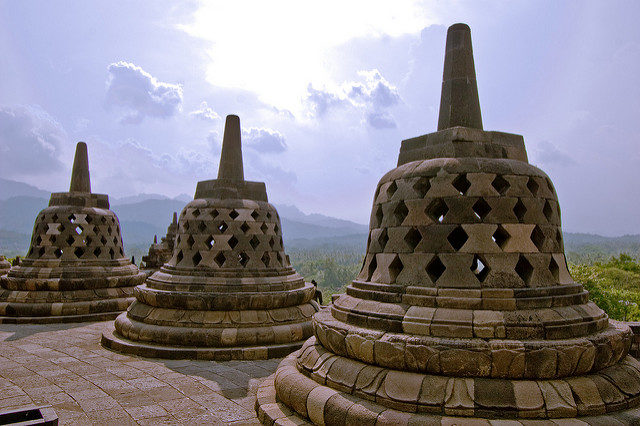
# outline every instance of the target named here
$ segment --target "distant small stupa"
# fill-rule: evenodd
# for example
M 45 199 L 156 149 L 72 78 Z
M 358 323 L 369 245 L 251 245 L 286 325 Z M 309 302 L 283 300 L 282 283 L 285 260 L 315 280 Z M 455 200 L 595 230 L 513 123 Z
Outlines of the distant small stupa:
M 147 255 L 143 256 L 142 259 L 141 269 L 148 271 L 148 273 L 156 271 L 170 259 L 172 255 L 178 228 L 177 216 L 177 212 L 174 212 L 171 224 L 168 226 L 166 235 L 162 237 L 160 242 L 157 241 L 157 235 L 154 236 L 154 240 L 149 249 Z
M 244 180 L 241 144 L 240 122 L 238 116 L 230 115 L 226 120 L 218 179 L 198 182 L 193 202 L 187 204 L 180 215 L 173 254 L 170 260 L 136 289 L 136 300 L 127 311 L 117 318 L 113 329 L 103 333 L 102 344 L 106 347 L 121 352 L 148 357 L 210 359 L 218 360 L 281 357 L 299 348 L 312 333 L 311 317 L 319 307 L 312 300 L 316 287 L 306 282 L 292 267 L 284 250 L 280 220 L 276 209 L 268 202 L 265 183 Z
M 133 288 L 144 280 L 145 275 L 125 256 L 118 219 L 109 208 L 108 195 L 91 193 L 87 146 L 84 142 L 78 142 L 76 149 L 69 192 L 52 193 L 48 207 L 37 214 L 30 247 L 27 255 L 5 275 L 0 278 L 0 323 L 36 323 L 94 321 L 114 318 L 133 302 Z
M 469 26 L 457 23 L 448 29 L 438 131 L 401 142 L 398 166 L 381 178 L 374 196 L 367 250 L 362 270 L 332 306 L 314 315 L 314 334 L 300 350 L 284 359 L 274 375 L 257 390 L 257 415 L 264 424 L 391 425 L 587 425 L 640 424 L 640 363 L 628 355 L 632 335 L 627 325 L 613 321 L 588 298 L 588 292 L 570 277 L 565 260 L 558 200 L 552 182 L 544 172 L 528 163 L 523 136 L 482 129 Z

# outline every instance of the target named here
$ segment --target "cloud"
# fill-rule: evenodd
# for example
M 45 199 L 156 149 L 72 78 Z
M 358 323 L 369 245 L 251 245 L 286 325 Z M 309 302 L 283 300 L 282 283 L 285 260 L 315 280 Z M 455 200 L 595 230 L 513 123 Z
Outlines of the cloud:
M 203 101 L 200 106 L 200 110 L 195 110 L 189 113 L 190 116 L 200 119 L 204 121 L 208 121 L 212 122 L 217 121 L 221 117 L 210 107 L 209 107 L 206 101 Z
M 172 84 L 159 81 L 140 67 L 128 62 L 122 61 L 108 65 L 109 75 L 107 81 L 106 106 L 112 106 L 121 107 L 131 112 L 121 119 L 122 124 L 139 124 L 145 117 L 166 118 L 173 116 L 180 110 L 183 98 L 183 91 L 180 85 Z
M 243 145 L 258 152 L 267 153 L 279 153 L 283 152 L 287 149 L 287 145 L 285 141 L 285 137 L 279 132 L 275 130 L 267 128 L 257 128 L 251 127 L 250 129 L 242 129 Z
M 533 151 L 535 160 L 540 163 L 546 165 L 553 165 L 568 166 L 576 164 L 575 160 L 571 156 L 560 150 L 553 144 L 547 141 L 541 141 Z
M 367 71 L 359 71 L 358 75 L 364 80 L 359 82 L 345 82 L 337 90 L 315 89 L 311 83 L 308 87 L 306 100 L 313 114 L 318 117 L 323 117 L 333 109 L 345 107 L 349 107 L 362 113 L 368 125 L 374 128 L 396 128 L 395 120 L 388 110 L 399 103 L 401 99 L 396 87 L 387 81 L 377 69 Z
M 5 177 L 24 175 L 45 174 L 62 168 L 62 164 L 59 158 L 61 148 L 67 138 L 67 134 L 61 125 L 46 112 L 39 107 L 31 106 L 0 106 L 0 168 Z

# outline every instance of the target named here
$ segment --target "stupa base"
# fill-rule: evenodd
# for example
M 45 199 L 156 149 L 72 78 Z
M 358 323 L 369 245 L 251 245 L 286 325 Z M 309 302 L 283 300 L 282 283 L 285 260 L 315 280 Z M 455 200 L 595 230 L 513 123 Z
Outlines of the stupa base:
M 0 316 L 0 324 L 41 324 L 64 323 L 94 322 L 112 320 L 122 313 L 122 311 L 116 311 L 114 312 L 104 312 L 80 315 L 67 315 L 53 316 L 31 317 L 16 317 Z M 131 299 L 128 303 L 132 303 Z
M 290 343 L 258 346 L 236 347 L 206 347 L 162 345 L 129 340 L 119 335 L 113 324 L 103 332 L 101 343 L 103 347 L 120 353 L 150 358 L 175 359 L 191 359 L 215 361 L 244 360 L 256 360 L 283 357 L 301 348 L 306 339 Z
M 385 380 L 384 374 L 371 374 L 367 383 L 360 383 L 362 392 L 347 393 L 317 382 L 297 370 L 299 351 L 284 358 L 276 373 L 262 383 L 257 393 L 256 410 L 260 421 L 264 424 L 328 424 L 425 425 L 498 424 L 521 425 L 535 424 L 610 425 L 627 425 L 640 424 L 640 410 L 637 396 L 627 395 L 614 403 L 613 395 L 598 388 L 591 393 L 587 382 L 573 384 L 583 388 L 571 389 L 567 398 L 563 398 L 562 386 L 570 387 L 562 380 L 528 381 L 534 385 L 548 388 L 544 398 L 544 408 L 538 413 L 519 406 L 509 407 L 501 390 L 496 387 L 493 399 L 501 406 L 487 407 L 480 406 L 476 400 L 483 396 L 474 394 L 473 379 L 443 379 L 468 383 L 464 386 L 448 385 L 443 389 L 435 389 L 429 384 L 418 389 L 416 395 L 407 395 L 413 387 L 409 377 L 401 377 L 397 387 Z M 410 403 L 409 399 L 425 400 L 438 396 L 448 399 L 444 409 L 435 407 L 431 410 Z M 632 378 L 617 384 L 627 392 L 633 393 L 639 389 Z M 328 370 L 329 374 L 325 380 L 330 381 L 332 366 L 327 357 L 320 362 L 319 370 Z M 600 400 L 601 407 L 591 406 L 588 415 L 580 415 L 580 405 L 583 409 Z M 536 395 L 532 394 L 521 400 L 524 405 L 535 404 Z M 369 393 L 372 389 L 385 401 L 385 405 L 379 404 L 377 396 L 372 399 Z M 629 366 L 638 365 L 637 361 L 627 358 L 622 362 Z M 389 396 L 394 393 L 395 407 L 391 406 Z M 580 396 L 590 396 L 590 400 L 580 400 Z M 553 410 L 555 415 L 547 417 L 548 410 Z M 383 370 L 370 365 L 370 370 Z

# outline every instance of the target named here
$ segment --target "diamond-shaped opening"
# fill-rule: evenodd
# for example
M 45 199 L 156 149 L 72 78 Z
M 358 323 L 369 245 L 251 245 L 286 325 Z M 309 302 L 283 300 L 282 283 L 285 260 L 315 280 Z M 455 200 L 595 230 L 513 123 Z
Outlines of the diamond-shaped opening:
M 453 185 L 459 193 L 460 195 L 464 195 L 467 191 L 471 185 L 466 176 L 466 174 L 460 174 L 454 179 L 452 183 Z
M 72 244 L 73 244 L 75 240 L 74 240 L 73 236 L 69 235 L 67 239 L 66 240 L 68 246 L 72 246 Z
M 254 235 L 250 240 L 249 243 L 254 250 L 258 247 L 260 242 L 258 238 Z
M 548 221 L 551 222 L 553 215 L 553 210 L 549 201 L 547 200 L 546 199 L 543 209 L 543 213 Z
M 545 240 L 545 236 L 541 229 L 536 225 L 532 231 L 530 237 L 535 246 L 537 247 L 538 251 L 542 251 L 544 244 Z
M 457 226 L 447 237 L 447 239 L 453 248 L 457 251 L 461 249 L 464 245 L 468 239 L 468 235 L 461 226 Z
M 58 219 L 58 217 L 56 213 L 54 213 L 54 214 L 51 219 L 52 219 L 53 222 L 56 222 Z
M 119 250 L 120 255 L 123 256 L 124 256 L 124 253 L 122 247 L 120 247 Z M 133 257 L 132 258 L 133 260 Z
M 75 230 L 78 235 L 80 235 L 82 233 L 83 229 L 80 225 L 76 226 Z
M 195 241 L 192 235 L 189 235 L 188 240 L 187 238 L 187 243 L 190 249 L 191 248 L 192 248 L 195 242 Z
M 77 258 L 81 258 L 84 253 L 84 249 L 80 248 L 82 247 L 78 247 L 74 249 L 74 254 Z
M 475 253 L 472 261 L 471 270 L 479 281 L 483 282 L 489 273 L 490 269 L 486 263 L 481 257 L 476 254 Z
M 527 184 L 527 187 L 533 196 L 537 196 L 539 188 L 539 185 L 534 177 L 529 177 Z
M 397 185 L 395 181 L 394 181 L 387 187 L 387 191 L 386 189 L 388 200 L 389 198 L 390 200 L 397 190 Z
M 380 250 L 383 251 L 387 243 L 389 238 L 388 237 L 387 230 L 388 229 L 384 228 L 378 237 L 378 242 L 380 246 Z
M 202 259 L 202 257 L 199 252 L 198 250 L 192 257 L 193 264 L 194 266 L 198 266 Z
M 59 248 L 57 248 L 54 250 L 54 254 L 56 258 L 60 258 L 63 254 L 63 250 Z
M 213 220 L 214 219 L 219 215 L 219 212 L 215 208 L 211 210 L 210 214 Z
M 238 242 L 237 238 L 234 236 L 232 236 L 228 241 L 229 246 L 233 249 L 237 246 Z
M 190 227 L 189 221 L 186 221 L 186 219 L 183 223 L 183 227 L 185 231 L 188 231 Z
M 238 255 L 238 260 L 240 264 L 244 267 L 246 266 L 249 260 L 249 256 L 245 253 L 244 252 L 240 252 Z
M 45 253 L 45 249 L 44 247 L 40 247 L 39 252 L 39 257 L 42 257 Z
M 496 230 L 493 234 L 492 236 L 492 240 L 503 250 L 505 246 L 510 237 L 510 234 L 500 225 L 499 224 Z
M 108 235 L 111 235 L 112 233 L 112 229 L 110 225 L 109 227 L 108 225 L 107 230 Z
M 271 212 L 267 212 L 266 217 L 268 218 L 266 219 L 271 219 L 272 215 Z
M 408 214 L 408 209 L 405 203 L 401 200 L 396 206 L 393 212 L 394 215 L 397 221 L 397 223 L 402 224 Z
M 251 217 L 255 220 L 257 220 L 259 216 L 259 213 L 255 210 L 253 210 L 251 214 Z
M 107 241 L 105 237 L 103 236 L 105 235 L 102 235 L 100 240 L 102 245 L 106 245 Z
M 205 222 L 204 221 L 200 221 L 198 225 L 198 230 L 201 232 L 205 232 L 207 228 L 207 226 Z
M 99 230 L 97 226 L 94 226 L 93 228 L 93 232 L 94 234 L 98 234 L 99 232 Z
M 446 269 L 445 265 L 441 261 L 438 256 L 434 256 L 427 266 L 426 271 L 430 278 L 434 284 L 442 275 Z
M 248 222 L 243 222 L 241 226 L 240 227 L 241 231 L 246 234 L 246 233 L 250 228 L 250 226 L 246 223 Z
M 284 265 L 283 259 L 279 251 L 278 253 L 277 251 L 276 256 L 277 260 L 280 265 Z
M 279 246 L 282 247 L 284 246 L 283 241 L 283 239 L 281 235 L 279 238 Z
M 521 199 L 518 199 L 513 209 L 513 211 L 519 222 L 523 222 L 525 214 L 526 214 L 527 210 L 524 204 Z
M 277 234 L 279 233 L 279 228 L 277 222 L 274 226 L 274 233 Z
M 120 235 L 120 231 L 119 226 L 116 226 L 116 235 Z
M 266 251 L 261 258 L 261 260 L 266 267 L 269 267 L 270 261 L 270 257 L 268 253 Z
M 269 244 L 272 250 L 273 250 L 276 243 L 275 239 L 273 237 L 269 240 Z
M 205 243 L 209 249 L 212 249 L 214 245 L 214 240 L 213 236 L 210 235 L 206 240 Z
M 181 249 L 178 253 L 176 258 L 177 262 L 178 263 L 179 263 L 183 260 L 184 256 L 183 252 Z
M 381 205 L 379 203 L 376 208 L 375 216 L 376 222 L 374 226 L 374 227 L 378 227 L 382 224 L 383 214 L 383 210 Z
M 114 259 L 115 257 L 115 252 L 112 247 L 111 249 L 110 247 L 109 254 L 111 259 Z
M 52 235 L 49 237 L 49 241 L 52 243 L 55 243 L 57 239 L 56 235 Z
M 474 204 L 472 207 L 474 213 L 480 220 L 484 220 L 485 217 L 489 214 L 491 210 L 491 206 L 488 204 L 484 198 L 479 198 Z
M 29 252 L 28 250 L 27 257 L 28 257 L 32 255 L 34 251 L 34 248 L 32 247 L 30 247 Z
M 376 257 L 377 256 L 373 255 L 368 267 L 368 270 L 367 281 L 370 281 L 377 267 L 377 262 Z
M 99 257 L 99 256 L 101 253 L 101 249 L 100 247 L 96 247 L 93 251 L 93 253 L 95 257 Z
M 224 264 L 226 260 L 226 258 L 222 252 L 219 252 L 214 258 L 215 263 L 219 266 L 217 267 L 222 267 Z
M 217 227 L 218 230 L 222 233 L 223 233 L 228 229 L 228 225 L 223 221 Z
M 233 210 L 229 213 L 229 217 L 234 220 L 239 216 L 239 214 L 235 209 Z
M 90 236 L 86 236 L 83 240 L 83 242 L 88 246 L 89 244 L 90 246 L 92 242 L 92 238 Z
M 422 236 L 419 230 L 415 228 L 412 227 L 407 233 L 404 238 L 404 240 L 408 245 L 412 251 L 414 250 L 421 241 L 422 240 Z
M 266 234 L 268 230 L 268 225 L 267 227 L 266 223 L 263 223 L 260 228 L 264 235 L 265 234 Z
M 389 266 L 389 275 L 391 283 L 395 283 L 396 279 L 400 273 L 401 273 L 403 268 L 403 264 L 400 259 L 400 258 L 397 254 L 396 256 Z
M 100 219 L 100 220 L 102 224 L 106 224 L 107 222 L 106 218 L 103 215 Z
M 38 235 L 35 240 L 36 244 L 36 245 L 40 245 L 42 241 L 42 239 L 40 235 Z
M 550 179 L 548 178 L 546 178 L 547 187 L 553 195 L 554 191 L 554 188 L 552 183 Z
M 556 233 L 556 241 L 558 245 L 559 248 L 561 248 L 563 243 L 563 239 L 562 234 L 559 228 L 558 230 L 557 228 Z
M 199 209 L 197 208 L 192 211 L 192 215 L 197 218 L 201 213 Z
M 519 259 L 515 267 L 515 271 L 522 280 L 528 285 L 530 281 L 533 273 L 533 267 L 524 255 L 520 255 Z
M 553 257 L 552 257 L 549 264 L 549 269 L 552 275 L 557 282 L 559 279 L 559 266 Z
M 509 182 L 501 175 L 496 175 L 496 176 L 492 182 L 492 186 L 500 195 L 504 195 L 509 188 L 510 186 Z
M 429 190 L 430 188 L 430 179 L 426 177 L 421 177 L 414 183 L 413 188 L 417 193 L 420 198 L 424 198 Z
M 426 210 L 426 214 L 431 217 L 434 221 L 439 223 L 443 223 L 445 217 L 449 210 L 448 206 L 446 204 L 442 199 L 439 198 L 432 201 Z
M 117 237 L 113 237 L 113 238 L 112 240 L 114 245 L 117 245 L 118 244 L 118 240 Z
M 93 220 L 91 216 L 87 215 L 85 219 L 85 220 L 87 223 L 91 223 Z
M 72 214 L 68 216 L 68 220 L 72 223 L 74 223 L 76 219 L 76 216 L 73 214 Z

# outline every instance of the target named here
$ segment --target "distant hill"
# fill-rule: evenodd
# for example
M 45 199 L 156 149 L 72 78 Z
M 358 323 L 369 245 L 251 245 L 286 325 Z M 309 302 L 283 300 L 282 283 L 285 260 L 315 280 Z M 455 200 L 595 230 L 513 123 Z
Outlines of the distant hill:
M 1 178 L 0 179 L 0 200 L 5 200 L 14 197 L 22 197 L 49 198 L 50 192 L 48 191 L 42 190 L 34 186 L 24 183 Z

